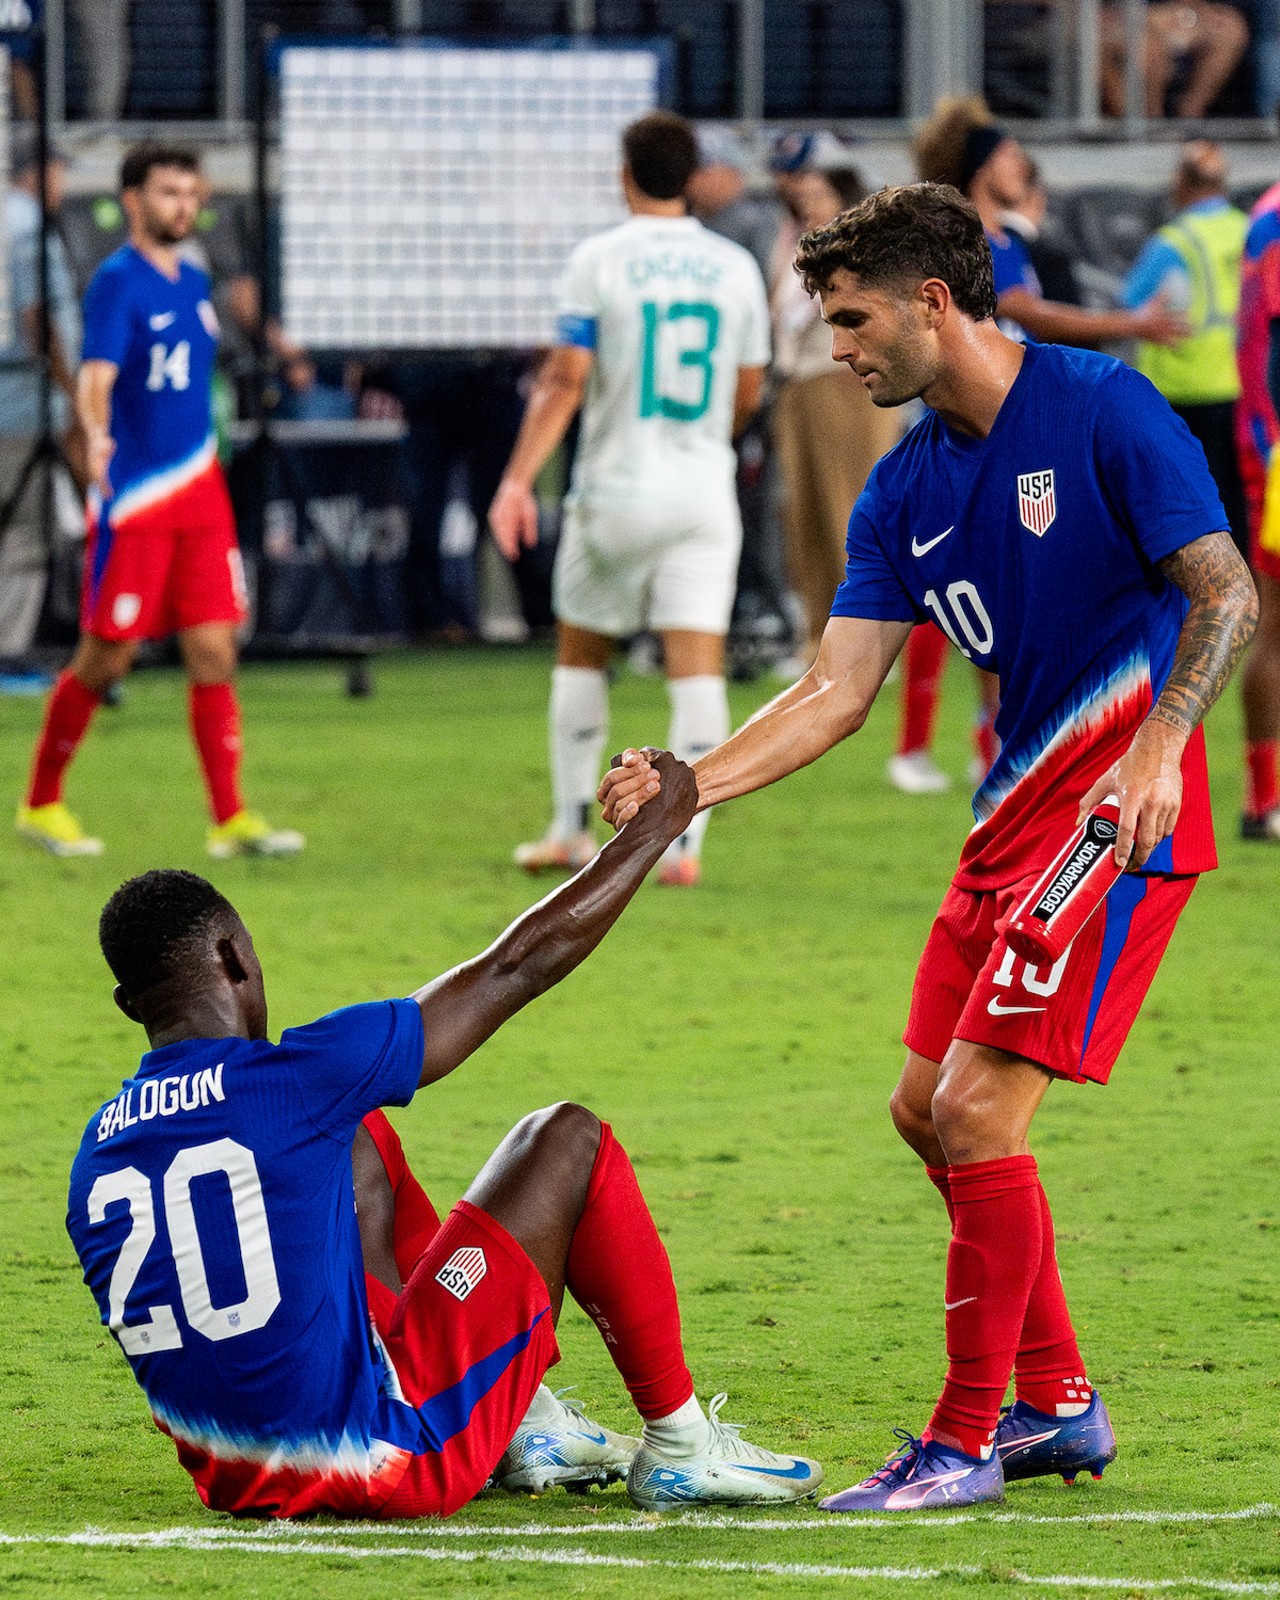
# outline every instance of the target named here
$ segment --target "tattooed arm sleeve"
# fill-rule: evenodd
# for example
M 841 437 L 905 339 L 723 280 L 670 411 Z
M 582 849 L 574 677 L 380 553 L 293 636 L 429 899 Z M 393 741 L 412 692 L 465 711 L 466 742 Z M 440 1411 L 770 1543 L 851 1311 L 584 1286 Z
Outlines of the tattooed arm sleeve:
M 1257 620 L 1257 596 L 1247 568 L 1227 532 L 1216 532 L 1190 542 L 1159 562 L 1162 572 L 1188 597 L 1190 607 L 1179 637 L 1173 667 L 1150 715 L 1187 738 L 1219 696 L 1254 631 Z

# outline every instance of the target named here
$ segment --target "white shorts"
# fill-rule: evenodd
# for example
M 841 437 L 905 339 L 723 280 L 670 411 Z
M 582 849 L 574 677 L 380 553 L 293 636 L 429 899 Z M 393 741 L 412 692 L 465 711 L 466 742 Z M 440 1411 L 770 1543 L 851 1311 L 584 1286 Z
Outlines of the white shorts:
M 553 577 L 553 607 L 559 621 L 616 639 L 644 630 L 685 630 L 722 635 L 727 632 L 734 598 L 742 532 L 736 495 L 713 496 L 682 506 L 617 503 L 606 505 L 566 504 Z

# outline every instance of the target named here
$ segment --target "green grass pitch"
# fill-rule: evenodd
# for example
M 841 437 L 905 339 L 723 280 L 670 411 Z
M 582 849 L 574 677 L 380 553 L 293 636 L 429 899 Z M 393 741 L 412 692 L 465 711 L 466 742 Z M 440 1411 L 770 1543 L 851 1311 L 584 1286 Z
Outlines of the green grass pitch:
M 1209 733 L 1224 867 L 1197 890 L 1109 1090 L 1054 1087 L 1035 1126 L 1035 1146 L 1058 1219 L 1061 1260 L 1087 1360 L 1114 1413 L 1122 1454 L 1101 1485 L 1015 1484 L 1003 1508 L 862 1522 L 795 1510 L 657 1519 L 632 1512 L 620 1488 L 587 1500 L 483 1498 L 448 1524 L 245 1526 L 205 1514 L 93 1311 L 62 1228 L 68 1164 L 86 1117 L 132 1067 L 142 1039 L 114 1009 L 94 938 L 98 907 L 123 876 L 162 863 L 208 871 L 244 912 L 266 964 L 274 1030 L 351 1000 L 402 993 L 484 945 L 533 897 L 508 853 L 545 823 L 545 654 L 461 652 L 381 662 L 372 700 L 344 699 L 337 666 L 252 667 L 243 674 L 250 798 L 271 816 L 308 832 L 309 851 L 296 862 L 208 864 L 181 677 L 161 669 L 134 678 L 123 710 L 103 713 L 72 776 L 71 801 L 109 846 L 103 860 L 58 863 L 0 838 L 0 900 L 6 968 L 0 1144 L 0 1595 L 364 1596 L 372 1593 L 651 1596 L 1074 1594 L 1280 1594 L 1277 1427 L 1280 1416 L 1280 1123 L 1276 1111 L 1278 851 L 1238 843 L 1238 715 L 1233 690 Z M 674 1260 L 691 1363 L 704 1397 L 722 1388 L 753 1438 L 816 1455 L 841 1488 L 884 1457 L 895 1425 L 923 1426 L 942 1373 L 943 1209 L 886 1117 L 914 961 L 968 825 L 963 794 L 906 800 L 883 783 L 894 712 L 883 704 L 857 739 L 778 787 L 725 808 L 711 823 L 704 885 L 694 893 L 646 886 L 598 954 L 455 1074 L 394 1119 L 436 1200 L 450 1203 L 513 1120 L 533 1106 L 572 1096 L 610 1118 L 631 1153 Z M 587 1321 L 567 1308 L 559 1380 L 604 1421 L 628 1426 L 626 1397 Z M 667 721 L 662 684 L 623 675 L 614 692 L 614 744 L 662 739 Z M 4 789 L 16 802 L 39 707 L 0 701 Z M 952 662 L 939 756 L 962 773 L 972 688 Z M 738 719 L 763 697 L 750 686 L 734 692 Z

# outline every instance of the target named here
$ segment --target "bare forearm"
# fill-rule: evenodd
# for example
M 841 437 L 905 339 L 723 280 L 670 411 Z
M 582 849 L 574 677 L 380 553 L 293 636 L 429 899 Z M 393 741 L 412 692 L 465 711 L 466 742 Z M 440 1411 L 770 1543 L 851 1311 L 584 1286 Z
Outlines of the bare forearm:
M 580 386 L 553 373 L 544 373 L 539 378 L 530 397 L 505 477 L 531 488 L 545 463 L 562 440 L 582 402 L 582 390 Z
M 1126 311 L 1094 311 L 1041 299 L 1024 290 L 1017 290 L 1000 296 L 999 315 L 1010 317 L 1041 341 L 1091 345 L 1133 337 L 1134 316 Z
M 1195 541 L 1177 551 L 1160 564 L 1167 577 L 1189 595 L 1190 607 L 1179 636 L 1173 667 L 1148 719 L 1161 725 L 1185 741 L 1220 695 L 1252 635 L 1257 621 L 1257 596 L 1247 569 L 1227 534 L 1217 534 Z

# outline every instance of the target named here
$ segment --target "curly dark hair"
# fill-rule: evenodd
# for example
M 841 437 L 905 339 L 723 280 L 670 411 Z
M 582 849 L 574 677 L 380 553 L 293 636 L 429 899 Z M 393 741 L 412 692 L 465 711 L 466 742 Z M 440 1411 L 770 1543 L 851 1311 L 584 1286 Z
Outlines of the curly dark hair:
M 119 887 L 104 907 L 99 920 L 99 944 L 113 975 L 130 998 L 136 998 L 167 979 L 194 974 L 212 938 L 238 927 L 240 920 L 230 902 L 203 877 L 179 869 L 156 869 L 132 878 Z
M 920 183 L 880 190 L 829 223 L 809 231 L 800 238 L 795 264 L 810 294 L 828 289 L 836 271 L 847 270 L 868 287 L 913 286 L 933 277 L 947 283 L 958 310 L 979 321 L 995 316 L 996 306 L 991 252 L 977 210 L 952 185 Z
M 697 136 L 691 123 L 676 114 L 664 111 L 655 111 L 641 118 L 626 129 L 622 139 L 623 153 L 635 185 L 649 198 L 663 201 L 675 199 L 682 195 L 699 162 Z

